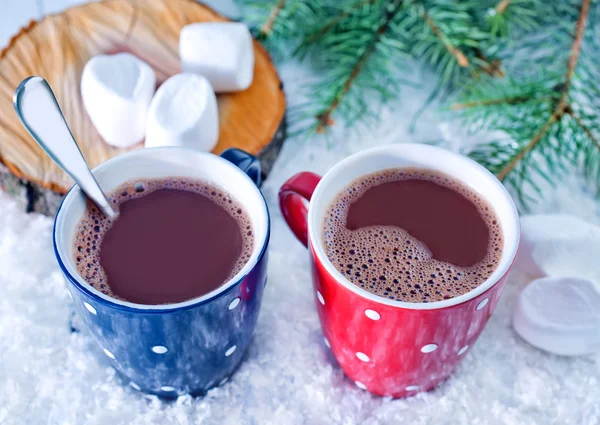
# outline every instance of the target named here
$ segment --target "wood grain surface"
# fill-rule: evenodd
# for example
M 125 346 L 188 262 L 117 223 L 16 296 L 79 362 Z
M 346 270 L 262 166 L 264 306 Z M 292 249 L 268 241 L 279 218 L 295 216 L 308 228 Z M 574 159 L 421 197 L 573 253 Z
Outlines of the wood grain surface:
M 93 55 L 129 51 L 148 63 L 155 71 L 159 83 L 180 71 L 178 51 L 179 32 L 183 26 L 194 22 L 223 21 L 228 20 L 208 7 L 190 0 L 106 0 L 101 2 L 84 4 L 30 23 L 12 38 L 0 54 L 0 164 L 0 185 L 24 199 L 27 209 L 52 214 L 60 197 L 72 184 L 71 180 L 37 145 L 22 126 L 15 114 L 12 102 L 13 92 L 21 80 L 31 75 L 39 75 L 48 80 L 54 91 L 75 137 L 88 163 L 93 167 L 125 150 L 107 145 L 99 135 L 84 110 L 80 94 L 80 77 L 85 64 Z M 261 157 L 264 172 L 268 173 L 285 137 L 285 98 L 278 74 L 268 54 L 260 44 L 254 41 L 255 61 L 254 80 L 250 88 L 242 92 L 218 95 L 220 136 L 214 152 L 218 153 L 230 147 L 238 147 Z M 141 144 L 129 149 L 141 148 Z

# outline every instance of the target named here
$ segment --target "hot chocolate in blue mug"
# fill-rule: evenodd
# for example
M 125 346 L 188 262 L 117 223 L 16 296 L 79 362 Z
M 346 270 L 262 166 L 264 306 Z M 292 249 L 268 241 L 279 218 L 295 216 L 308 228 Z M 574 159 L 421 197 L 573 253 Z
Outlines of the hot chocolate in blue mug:
M 165 147 L 136 150 L 111 159 L 94 169 L 93 174 L 118 213 L 117 219 L 107 219 L 87 198 L 78 186 L 74 186 L 65 197 L 57 213 L 53 233 L 54 251 L 79 315 L 96 342 L 96 352 L 107 359 L 134 388 L 165 397 L 201 394 L 227 380 L 239 365 L 248 347 L 258 316 L 266 279 L 267 251 L 269 240 L 269 215 L 266 203 L 257 185 L 260 181 L 260 166 L 255 158 L 237 149 L 231 149 L 218 156 L 206 152 L 176 147 Z

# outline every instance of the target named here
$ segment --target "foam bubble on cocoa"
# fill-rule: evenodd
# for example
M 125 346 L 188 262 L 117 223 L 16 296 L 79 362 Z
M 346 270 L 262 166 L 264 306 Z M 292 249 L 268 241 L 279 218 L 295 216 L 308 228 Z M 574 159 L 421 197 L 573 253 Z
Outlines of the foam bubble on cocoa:
M 497 217 L 487 202 L 463 184 L 444 175 L 417 169 L 390 169 L 359 178 L 343 190 L 334 200 L 325 214 L 323 225 L 324 246 L 327 256 L 336 269 L 352 283 L 376 295 L 398 301 L 422 303 L 439 301 L 456 297 L 475 289 L 493 273 L 500 260 L 503 244 L 501 229 Z M 425 245 L 403 229 L 393 226 L 372 226 L 351 230 L 346 227 L 346 217 L 351 204 L 370 188 L 383 183 L 411 179 L 426 179 L 456 191 L 474 204 L 489 228 L 489 243 L 487 253 L 483 259 L 472 266 L 462 267 L 435 259 Z
M 190 191 L 209 198 L 227 211 L 238 223 L 243 240 L 242 251 L 230 274 L 224 283 L 234 277 L 244 266 L 250 258 L 254 247 L 254 239 L 251 221 L 244 207 L 228 193 L 222 189 L 204 181 L 184 178 L 171 177 L 162 179 L 144 180 L 138 180 L 127 182 L 115 189 L 108 198 L 117 212 L 122 204 L 130 200 L 144 196 L 158 190 L 168 189 Z M 110 285 L 100 264 L 100 251 L 103 237 L 112 225 L 112 220 L 108 219 L 91 201 L 87 200 L 86 209 L 76 231 L 73 254 L 77 271 L 89 285 L 106 295 L 116 299 L 122 299 L 111 291 Z

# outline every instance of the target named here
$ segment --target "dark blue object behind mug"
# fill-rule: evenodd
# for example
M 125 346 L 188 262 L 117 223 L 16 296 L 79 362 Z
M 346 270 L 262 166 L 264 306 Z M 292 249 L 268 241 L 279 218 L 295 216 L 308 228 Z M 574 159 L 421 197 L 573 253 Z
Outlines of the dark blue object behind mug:
M 66 269 L 58 253 L 54 237 L 55 252 L 64 274 L 72 284 L 68 286 L 78 313 L 103 352 L 116 369 L 130 381 L 132 387 L 165 397 L 176 397 L 183 394 L 198 395 L 217 385 L 224 383 L 239 365 L 249 345 L 258 316 L 266 280 L 267 250 L 269 239 L 269 227 L 267 227 L 266 238 L 255 265 L 249 273 L 227 289 L 206 300 L 179 308 L 171 309 L 139 309 L 106 301 L 88 290 L 74 279 Z M 220 155 L 241 168 L 256 184 L 260 184 L 260 166 L 257 159 L 240 150 L 231 149 Z

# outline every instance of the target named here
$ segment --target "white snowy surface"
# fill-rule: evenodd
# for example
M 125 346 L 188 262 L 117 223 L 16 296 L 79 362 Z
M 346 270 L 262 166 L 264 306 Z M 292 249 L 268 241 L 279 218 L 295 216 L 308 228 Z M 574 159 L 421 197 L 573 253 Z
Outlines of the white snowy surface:
M 269 278 L 261 314 L 247 359 L 229 382 L 202 398 L 183 397 L 175 402 L 164 402 L 122 385 L 113 369 L 88 353 L 92 341 L 85 333 L 69 331 L 69 298 L 54 258 L 51 243 L 52 219 L 40 215 L 25 215 L 8 196 L 0 192 L 0 424 L 93 425 L 201 424 L 362 425 L 434 424 L 439 425 L 485 424 L 528 425 L 600 425 L 600 355 L 572 358 L 549 355 L 530 346 L 515 334 L 510 323 L 517 293 L 531 278 L 515 270 L 510 278 L 503 297 L 481 337 L 452 377 L 437 389 L 402 401 L 373 397 L 347 380 L 324 346 L 311 289 L 307 253 L 288 230 L 277 207 L 277 188 L 294 173 L 306 170 L 322 173 L 345 156 L 370 146 L 393 142 L 443 140 L 445 146 L 457 150 L 471 142 L 457 124 L 442 122 L 432 109 L 422 117 L 414 135 L 408 132 L 410 117 L 427 96 L 427 90 L 403 91 L 398 103 L 383 110 L 380 124 L 361 133 L 346 132 L 340 122 L 328 145 L 320 139 L 288 141 L 263 189 L 273 216 Z M 569 212 L 598 224 L 598 205 L 574 176 L 565 180 L 559 189 L 546 191 L 546 199 L 534 208 L 535 212 Z M 9 39 L 4 32 L 17 30 L 13 20 L 38 13 L 19 9 L 17 0 L 0 0 L 0 40 Z M 279 68 L 290 100 L 297 99 L 297 88 L 306 72 L 294 64 Z M 72 4 L 73 0 L 45 1 L 44 10 L 59 10 L 55 4 Z

